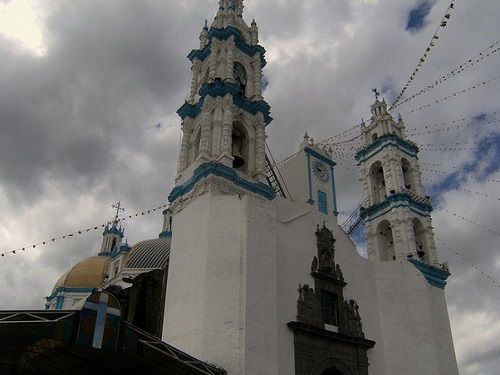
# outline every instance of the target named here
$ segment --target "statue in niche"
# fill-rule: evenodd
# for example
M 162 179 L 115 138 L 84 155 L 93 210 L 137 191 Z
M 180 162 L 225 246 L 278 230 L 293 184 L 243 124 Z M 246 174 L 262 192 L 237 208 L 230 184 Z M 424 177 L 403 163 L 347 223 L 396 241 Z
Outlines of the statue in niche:
M 327 228 L 325 223 L 323 223 L 323 227 L 320 229 L 319 224 L 316 232 L 318 253 L 319 265 L 319 271 L 330 273 L 331 271 L 336 269 L 334 256 L 335 252 L 335 248 L 334 245 L 336 241 L 333 237 L 332 232 Z
M 333 269 L 334 269 L 334 264 L 332 255 L 329 249 L 323 249 L 321 254 L 320 269 L 328 273 Z
M 319 262 L 317 257 L 315 256 L 313 259 L 311 267 L 311 272 L 314 273 L 318 271 Z

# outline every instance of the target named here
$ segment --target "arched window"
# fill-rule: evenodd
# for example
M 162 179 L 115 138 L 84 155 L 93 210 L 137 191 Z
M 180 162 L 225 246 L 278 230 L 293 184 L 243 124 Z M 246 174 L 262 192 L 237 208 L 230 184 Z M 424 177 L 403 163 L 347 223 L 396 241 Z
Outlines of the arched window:
M 247 73 L 245 67 L 240 63 L 235 61 L 234 66 L 234 78 L 237 84 L 239 85 L 240 89 L 240 94 L 244 97 L 246 93 L 247 79 Z
M 387 261 L 396 260 L 396 257 L 394 247 L 393 235 L 391 226 L 389 222 L 386 220 L 380 223 L 377 228 L 377 242 L 379 253 L 379 260 L 383 262 Z
M 428 245 L 426 237 L 426 232 L 424 227 L 422 223 L 418 218 L 413 218 L 413 226 L 415 241 L 416 248 L 419 259 L 429 264 L 429 256 Z
M 232 143 L 232 155 L 234 159 L 233 162 L 233 168 L 240 170 L 245 173 L 248 173 L 249 144 L 249 138 L 246 130 L 244 126 L 239 122 L 233 122 Z
M 380 202 L 384 200 L 387 194 L 383 168 L 381 162 L 375 162 L 370 169 L 370 175 L 371 189 L 372 189 L 371 193 L 373 197 L 373 203 L 375 204 Z
M 413 169 L 410 164 L 408 160 L 403 158 L 401 161 L 402 173 L 403 173 L 404 187 L 409 190 L 415 193 L 416 193 L 416 183 Z

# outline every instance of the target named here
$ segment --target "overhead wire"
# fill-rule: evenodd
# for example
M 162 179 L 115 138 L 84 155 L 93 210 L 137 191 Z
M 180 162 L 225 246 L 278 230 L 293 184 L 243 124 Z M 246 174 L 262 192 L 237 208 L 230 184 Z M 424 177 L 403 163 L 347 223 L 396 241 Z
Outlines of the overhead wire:
M 496 235 L 496 236 L 500 236 L 500 232 L 498 231 L 485 226 L 485 225 L 481 224 L 470 218 L 468 218 L 464 216 L 451 211 L 441 206 L 436 207 L 452 216 L 468 223 L 476 227 L 484 230 Z

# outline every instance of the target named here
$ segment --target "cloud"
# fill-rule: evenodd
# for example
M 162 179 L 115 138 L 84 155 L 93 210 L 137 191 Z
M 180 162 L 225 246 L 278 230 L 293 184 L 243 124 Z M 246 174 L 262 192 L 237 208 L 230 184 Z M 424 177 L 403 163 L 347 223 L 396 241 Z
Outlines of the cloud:
M 427 25 L 426 18 L 431 11 L 434 4 L 434 1 L 420 1 L 415 7 L 410 10 L 408 17 L 406 28 L 407 31 L 416 32 L 420 31 L 422 29 Z
M 200 0 L 140 0 L 76 0 L 68 2 L 39 2 L 34 22 L 22 22 L 25 27 L 35 26 L 41 30 L 44 55 L 36 55 L 0 30 L 0 200 L 0 230 L 2 249 L 10 249 L 109 220 L 112 202 L 123 200 L 130 214 L 165 202 L 173 184 L 179 140 L 179 120 L 175 112 L 182 104 L 188 90 L 190 69 L 186 54 L 198 45 L 198 36 L 205 19 L 212 19 L 217 7 L 216 1 Z M 377 86 L 389 100 L 398 94 L 431 37 L 429 25 L 438 25 L 448 3 L 437 2 L 421 19 L 423 27 L 416 32 L 407 32 L 409 13 L 424 2 L 393 0 L 343 0 L 339 1 L 257 0 L 246 3 L 245 19 L 257 18 L 261 33 L 261 43 L 267 50 L 265 99 L 271 104 L 274 120 L 269 126 L 269 144 L 278 161 L 293 153 L 306 130 L 317 140 L 329 138 L 369 118 L 369 107 L 373 100 L 371 89 Z M 439 246 L 440 260 L 449 260 L 453 274 L 446 292 L 462 375 L 495 374 L 500 365 L 487 323 L 500 320 L 500 307 L 495 286 L 472 267 L 472 263 L 492 276 L 500 274 L 497 236 L 449 215 L 445 210 L 437 209 L 433 216 L 436 235 L 468 260 L 464 261 L 443 246 Z M 413 139 L 421 144 L 460 143 L 490 139 L 492 150 L 422 151 L 420 161 L 442 165 L 447 174 L 423 171 L 425 177 L 439 182 L 434 193 L 440 206 L 498 231 L 498 200 L 465 193 L 465 189 L 497 198 L 498 163 L 494 148 L 498 149 L 498 123 L 484 124 L 436 133 L 422 133 Z M 98 251 L 101 233 L 91 234 L 0 260 L 0 279 L 7 287 L 0 298 L 0 308 L 41 308 L 56 279 L 75 262 Z M 459 2 L 434 50 L 407 93 L 417 92 L 495 41 L 500 2 L 492 0 L 479 3 Z M 495 76 L 500 66 L 493 55 L 432 90 L 399 108 L 409 129 L 464 118 L 479 122 L 498 110 L 498 82 L 413 114 L 408 111 Z M 339 209 L 346 218 L 362 200 L 355 162 L 349 156 L 355 145 L 333 145 L 339 158 L 336 175 Z M 161 229 L 161 218 L 158 214 L 128 223 L 125 230 L 131 244 L 157 235 Z M 465 170 L 453 184 L 446 184 L 446 175 L 455 173 L 452 166 Z M 16 0 L 0 2 L 0 9 Z M 473 324 L 474 338 L 466 331 Z

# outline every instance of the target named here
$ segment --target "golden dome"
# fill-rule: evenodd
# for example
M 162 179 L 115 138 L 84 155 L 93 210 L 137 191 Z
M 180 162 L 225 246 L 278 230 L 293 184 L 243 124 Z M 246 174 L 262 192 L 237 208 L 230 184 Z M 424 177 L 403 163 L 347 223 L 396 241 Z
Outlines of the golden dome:
M 52 294 L 54 294 L 59 287 L 74 288 L 96 288 L 101 286 L 110 258 L 105 256 L 97 256 L 95 257 L 91 257 L 83 260 L 77 264 L 65 274 L 59 278 L 53 289 Z

